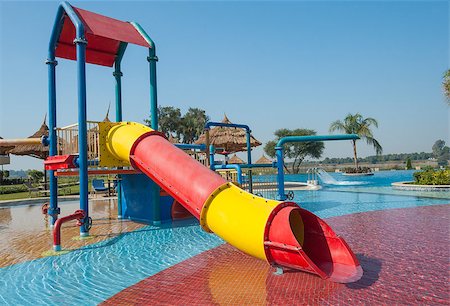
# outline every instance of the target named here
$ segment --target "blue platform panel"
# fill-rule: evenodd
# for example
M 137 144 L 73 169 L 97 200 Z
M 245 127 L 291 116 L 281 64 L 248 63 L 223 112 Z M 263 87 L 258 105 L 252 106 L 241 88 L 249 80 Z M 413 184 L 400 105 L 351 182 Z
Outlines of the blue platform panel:
M 155 190 L 159 193 L 160 188 L 152 188 L 155 184 L 152 180 L 143 174 L 137 174 L 135 175 L 123 175 L 121 185 L 122 190 L 121 197 L 121 201 L 122 216 L 131 220 L 150 224 L 154 221 L 153 210 L 153 193 Z M 169 196 L 164 196 L 160 198 L 160 203 L 161 221 L 167 221 L 171 220 L 171 209 L 174 199 Z

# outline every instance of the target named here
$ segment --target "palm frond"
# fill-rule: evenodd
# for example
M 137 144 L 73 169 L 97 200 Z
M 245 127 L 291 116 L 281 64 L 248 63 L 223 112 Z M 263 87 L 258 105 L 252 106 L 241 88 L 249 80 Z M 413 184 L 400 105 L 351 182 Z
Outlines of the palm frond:
M 368 126 L 372 125 L 376 127 L 377 129 L 378 127 L 378 123 L 376 119 L 369 117 L 367 118 L 365 118 L 362 122 L 362 124 Z
M 371 137 L 365 137 L 366 143 L 373 146 L 376 152 L 376 155 L 381 155 L 383 150 L 381 145 L 380 144 L 375 138 Z
M 345 126 L 343 122 L 339 120 L 337 120 L 332 123 L 331 124 L 329 128 L 329 132 L 340 131 L 345 131 Z

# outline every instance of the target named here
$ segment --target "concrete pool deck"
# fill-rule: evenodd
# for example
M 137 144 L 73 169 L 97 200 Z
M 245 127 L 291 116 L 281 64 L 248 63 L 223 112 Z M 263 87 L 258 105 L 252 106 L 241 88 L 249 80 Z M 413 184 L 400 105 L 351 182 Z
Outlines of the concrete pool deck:
M 240 252 L 226 244 L 200 254 L 156 274 L 122 291 L 103 303 L 103 305 L 258 305 L 301 305 L 312 304 L 353 305 L 357 304 L 386 305 L 395 304 L 450 305 L 449 297 L 450 219 L 450 204 L 409 208 L 394 209 L 360 213 L 330 218 L 326 220 L 336 231 L 344 236 L 356 254 L 364 270 L 363 278 L 356 283 L 342 284 L 330 282 L 309 274 L 300 272 L 289 272 L 280 276 L 272 274 L 274 270 L 263 261 L 255 259 Z

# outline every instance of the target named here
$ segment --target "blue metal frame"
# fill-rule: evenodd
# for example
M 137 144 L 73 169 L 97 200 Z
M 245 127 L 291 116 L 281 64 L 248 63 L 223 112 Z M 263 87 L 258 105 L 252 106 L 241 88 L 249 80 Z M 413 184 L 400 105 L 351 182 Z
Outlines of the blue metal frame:
M 284 154 L 283 145 L 287 143 L 310 142 L 324 141 L 343 140 L 350 140 L 359 139 L 359 136 L 356 134 L 345 134 L 343 135 L 322 135 L 300 136 L 287 136 L 280 139 L 277 144 L 275 148 L 276 152 L 277 163 L 277 178 L 278 192 L 277 199 L 282 201 L 286 200 L 287 197 L 285 193 L 284 182 L 284 171 L 283 167 L 284 163 L 283 156 Z
M 237 172 L 237 182 L 242 185 L 242 167 L 241 169 L 240 165 L 234 164 L 227 164 L 225 165 L 214 165 L 214 169 L 216 170 L 221 169 L 235 169 Z
M 57 154 L 56 131 L 55 132 L 56 124 L 56 67 L 55 54 L 56 44 L 62 29 L 65 12 L 74 25 L 76 30 L 76 37 L 74 41 L 76 45 L 77 59 L 78 104 L 79 143 L 80 153 L 79 159 L 80 163 L 80 209 L 84 210 L 86 214 L 84 221 L 88 221 L 88 190 L 87 167 L 87 154 L 86 150 L 87 144 L 86 133 L 87 129 L 86 124 L 86 88 L 85 63 L 86 41 L 84 37 L 84 25 L 72 8 L 70 4 L 66 2 L 62 2 L 58 8 L 50 39 L 48 53 L 48 57 L 46 62 L 49 66 L 48 72 L 49 76 L 49 127 L 50 141 L 49 156 L 53 156 Z M 51 221 L 52 225 L 56 222 L 57 216 L 60 212 L 57 202 L 57 181 L 53 171 L 49 171 L 50 179 L 50 208 L 47 214 L 51 215 Z M 80 226 L 80 235 L 88 235 L 87 226 Z
M 251 165 L 245 164 L 234 164 L 218 165 L 214 165 L 214 170 L 223 169 L 233 169 L 237 170 L 238 181 L 239 185 L 243 183 L 242 174 L 242 169 L 262 168 L 273 168 L 276 166 L 276 162 L 271 164 L 249 164 Z
M 251 157 L 251 130 L 249 126 L 247 126 L 249 125 L 218 122 L 214 122 L 210 121 L 212 122 L 207 122 L 205 125 L 205 131 L 209 131 L 210 128 L 214 126 L 221 127 L 228 127 L 241 128 L 246 130 L 246 134 L 247 156 L 247 164 L 250 165 L 252 164 Z M 252 179 L 251 170 L 249 170 L 249 192 L 251 193 L 253 192 Z M 211 168 L 213 171 L 214 167 Z M 211 155 L 211 150 L 210 153 Z M 211 167 L 211 163 L 210 166 Z
M 80 236 L 89 236 L 88 221 L 89 216 L 88 197 L 88 171 L 87 148 L 86 81 L 86 48 L 87 42 L 85 38 L 85 31 L 83 23 L 68 2 L 62 2 L 58 8 L 50 39 L 46 64 L 48 64 L 49 91 L 49 128 L 50 132 L 49 149 L 49 155 L 53 156 L 57 154 L 56 131 L 56 71 L 55 67 L 57 63 L 55 59 L 55 55 L 56 45 L 62 29 L 64 20 L 66 13 L 74 25 L 76 30 L 76 36 L 73 43 L 76 44 L 77 62 L 78 111 L 78 133 L 79 155 L 77 161 L 79 165 L 80 187 L 80 209 L 85 211 L 84 225 L 80 227 Z M 148 58 L 150 70 L 150 100 L 152 119 L 152 128 L 157 130 L 158 126 L 157 109 L 156 64 L 157 59 L 155 45 L 151 39 L 137 23 L 131 23 L 149 44 L 149 56 Z M 116 121 L 122 121 L 121 79 L 122 73 L 120 70 L 120 64 L 128 43 L 121 43 L 115 63 L 115 70 L 113 74 L 116 81 Z M 50 189 L 50 208 L 47 213 L 51 216 L 51 221 L 52 225 L 55 223 L 59 213 L 57 193 L 57 181 L 53 171 L 49 171 Z M 155 223 L 159 223 L 160 218 L 159 197 L 159 188 L 155 183 L 153 188 L 158 189 L 158 193 L 154 192 Z

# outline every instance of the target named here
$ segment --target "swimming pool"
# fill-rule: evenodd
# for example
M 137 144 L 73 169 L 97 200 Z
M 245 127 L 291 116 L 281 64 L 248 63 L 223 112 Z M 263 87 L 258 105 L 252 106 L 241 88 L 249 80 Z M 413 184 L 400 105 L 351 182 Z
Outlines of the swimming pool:
M 93 305 L 101 302 L 135 283 L 205 251 L 223 244 L 222 240 L 214 235 L 203 232 L 194 219 L 165 225 L 161 227 L 147 226 L 82 248 L 62 256 L 41 258 L 5 267 L 0 269 L 0 303 L 11 304 L 27 304 L 32 303 L 38 305 L 73 304 Z M 370 181 L 364 186 L 352 187 L 352 191 L 345 191 L 342 186 L 330 186 L 318 191 L 295 191 L 295 199 L 303 207 L 316 213 L 319 217 L 326 218 L 369 211 L 447 204 L 450 202 L 450 195 L 442 193 L 443 198 L 436 199 L 413 196 L 406 196 L 391 194 L 369 193 L 366 188 L 385 188 L 393 181 L 406 180 L 413 172 L 380 172 L 371 177 L 363 177 L 355 179 Z M 303 176 L 288 176 L 287 180 L 302 180 Z M 0 225 L 6 228 L 12 221 Z M 18 208 L 12 207 L 13 214 Z M 68 206 L 77 204 L 68 202 Z M 202 265 L 202 261 L 195 264 Z

